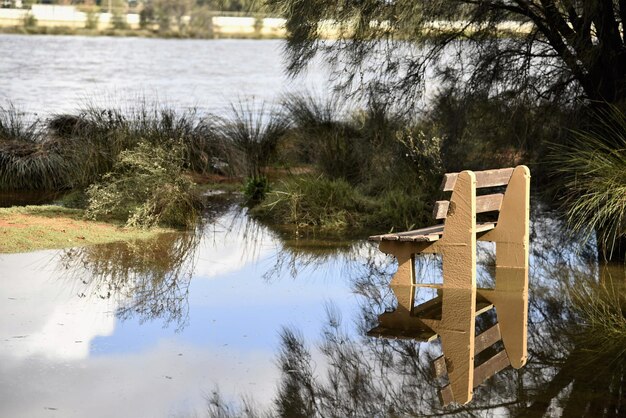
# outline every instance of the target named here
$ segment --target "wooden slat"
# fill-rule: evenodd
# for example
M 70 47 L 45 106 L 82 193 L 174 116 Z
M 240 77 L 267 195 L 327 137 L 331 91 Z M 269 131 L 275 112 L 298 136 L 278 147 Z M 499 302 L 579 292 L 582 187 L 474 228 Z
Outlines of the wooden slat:
M 499 352 L 484 363 L 474 369 L 474 377 L 473 386 L 474 388 L 478 386 L 491 377 L 505 368 L 510 365 L 509 359 L 505 350 Z
M 433 373 L 434 377 L 437 378 L 444 376 L 447 372 L 447 367 L 445 361 L 445 356 L 443 355 L 432 361 Z
M 407 329 L 391 328 L 382 326 L 378 326 L 366 332 L 368 336 L 379 338 L 396 339 L 430 342 L 435 340 L 439 335 L 429 329 Z
M 444 226 L 443 224 L 404 232 L 384 234 L 372 236 L 368 237 L 370 241 L 397 241 L 399 240 L 404 241 L 433 241 L 437 240 L 439 235 L 443 232 Z M 430 236 L 434 234 L 436 236 Z
M 442 406 L 446 406 L 453 402 L 454 400 L 453 394 L 450 385 L 447 385 L 442 388 L 441 388 L 439 392 L 439 396 Z
M 499 352 L 484 363 L 474 369 L 474 374 L 473 387 L 476 388 L 488 379 L 510 365 L 510 363 L 505 350 Z M 441 388 L 439 392 L 439 395 L 442 406 L 446 406 L 454 401 L 454 396 L 450 385 L 448 384 Z M 439 358 L 435 361 L 440 361 Z M 445 366 L 445 360 L 444 362 L 444 368 Z
M 493 187 L 507 185 L 512 175 L 514 168 L 506 168 L 504 169 L 499 169 L 480 171 L 473 172 L 475 173 L 477 185 L 476 183 L 476 188 Z M 442 182 L 441 189 L 444 191 L 453 191 L 459 173 L 446 173 Z
M 495 211 L 499 211 L 501 207 L 504 195 L 500 193 L 493 194 L 478 196 L 476 198 L 476 213 L 481 213 Z M 444 219 L 448 216 L 448 212 L 450 201 L 437 201 L 435 204 L 433 214 L 436 219 Z
M 483 351 L 501 339 L 500 329 L 498 324 L 496 324 L 490 328 L 479 335 L 475 336 L 475 355 Z
M 435 306 L 441 306 L 442 300 L 442 296 L 436 296 L 436 297 L 425 302 L 413 308 L 411 312 L 412 316 L 417 316 L 421 313 L 425 312 L 425 311 L 430 309 Z
M 443 224 L 431 227 L 398 233 L 394 233 L 370 236 L 368 239 L 371 241 L 390 241 L 413 242 L 430 242 L 437 241 L 443 233 L 444 229 Z M 495 228 L 495 223 L 491 222 L 484 222 L 482 223 L 477 223 L 476 228 L 476 232 L 479 233 L 489 231 Z

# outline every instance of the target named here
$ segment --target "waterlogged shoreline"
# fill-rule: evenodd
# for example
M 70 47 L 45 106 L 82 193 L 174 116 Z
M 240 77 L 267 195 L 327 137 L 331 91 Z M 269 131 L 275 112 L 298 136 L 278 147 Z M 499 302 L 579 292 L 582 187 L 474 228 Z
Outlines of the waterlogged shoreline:
M 88 221 L 83 218 L 84 210 L 48 205 L 40 206 L 24 206 L 8 208 L 0 208 L 0 254 L 22 253 L 48 249 L 60 249 L 81 246 L 148 239 L 172 230 L 160 228 L 143 229 L 137 228 L 127 228 L 115 223 Z

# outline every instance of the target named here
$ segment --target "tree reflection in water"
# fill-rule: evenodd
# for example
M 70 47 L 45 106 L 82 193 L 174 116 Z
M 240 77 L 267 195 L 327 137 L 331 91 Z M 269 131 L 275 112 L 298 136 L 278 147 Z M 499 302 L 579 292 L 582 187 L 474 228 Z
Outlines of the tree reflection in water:
M 531 417 L 555 416 L 594 417 L 626 417 L 626 295 L 624 291 L 626 280 L 624 267 L 600 268 L 593 258 L 593 244 L 581 247 L 571 240 L 555 220 L 544 217 L 534 222 L 530 279 L 531 286 L 528 331 L 528 364 L 519 370 L 507 368 L 475 389 L 473 400 L 467 405 L 452 405 L 442 409 L 437 393 L 440 383 L 432 376 L 431 361 L 442 353 L 440 345 L 407 339 L 387 339 L 367 337 L 366 332 L 376 325 L 379 313 L 394 309 L 396 302 L 388 286 L 393 261 L 379 256 L 373 250 L 365 257 L 366 261 L 350 273 L 354 291 L 364 297 L 355 333 L 343 325 L 340 313 L 330 305 L 319 345 L 310 347 L 296 329 L 284 328 L 281 332 L 281 345 L 277 361 L 282 376 L 272 411 L 255 411 L 248 401 L 242 410 L 226 404 L 216 395 L 210 400 L 208 414 L 214 416 L 352 417 L 455 416 L 508 416 Z M 492 255 L 487 249 L 483 257 L 482 281 L 493 282 Z
M 167 325 L 176 323 L 177 329 L 181 329 L 187 324 L 189 284 L 194 270 L 194 255 L 199 239 L 199 234 L 190 233 L 168 233 L 151 240 L 93 246 L 66 250 L 61 257 L 61 262 L 67 273 L 73 279 L 80 279 L 86 287 L 81 296 L 115 300 L 117 304 L 117 316 L 124 320 L 136 315 L 142 321 L 160 318 Z

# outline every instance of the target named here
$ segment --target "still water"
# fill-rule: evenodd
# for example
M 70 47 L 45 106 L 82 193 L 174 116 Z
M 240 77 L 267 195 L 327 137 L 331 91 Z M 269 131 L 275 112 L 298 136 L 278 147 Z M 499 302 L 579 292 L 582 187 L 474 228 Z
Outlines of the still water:
M 395 309 L 398 292 L 387 287 L 395 262 L 364 241 L 331 242 L 313 239 L 298 239 L 253 221 L 238 206 L 220 203 L 197 233 L 165 235 L 153 241 L 0 256 L 0 417 L 95 417 L 126 416 L 132 417 L 242 415 L 245 408 L 275 416 L 420 416 L 438 414 L 490 416 L 624 416 L 624 346 L 611 346 L 579 323 L 565 296 L 572 285 L 593 289 L 597 282 L 624 284 L 624 269 L 600 270 L 594 261 L 593 250 L 566 239 L 559 223 L 544 215 L 533 217 L 527 364 L 518 370 L 507 367 L 476 388 L 470 404 L 442 407 L 438 394 L 442 382 L 431 375 L 432 361 L 441 354 L 441 345 L 428 337 L 380 334 L 379 319 Z M 479 286 L 493 286 L 493 248 L 480 246 Z M 440 282 L 440 260 L 427 256 L 417 263 L 419 275 L 425 282 Z M 432 298 L 431 289 L 421 289 L 415 296 L 415 303 Z M 486 330 L 490 318 L 478 324 Z
M 246 100 L 276 102 L 283 94 L 307 91 L 323 96 L 330 90 L 327 73 L 320 64 L 314 65 L 306 75 L 293 80 L 284 74 L 282 52 L 283 42 L 279 40 L 181 40 L 105 37 L 0 35 L 0 103 L 10 101 L 26 111 L 47 114 L 72 112 L 85 103 L 126 105 L 127 101 L 134 104 L 139 96 L 150 102 L 157 101 L 179 109 L 194 107 L 212 113 L 223 114 L 229 110 L 231 103 Z

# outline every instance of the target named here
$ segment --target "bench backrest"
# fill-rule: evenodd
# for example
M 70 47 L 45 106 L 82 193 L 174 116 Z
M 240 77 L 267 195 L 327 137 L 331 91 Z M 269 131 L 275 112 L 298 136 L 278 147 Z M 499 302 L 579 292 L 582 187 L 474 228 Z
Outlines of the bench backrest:
M 474 172 L 476 180 L 476 188 L 488 188 L 502 186 L 507 186 L 515 168 L 505 168 L 492 170 L 478 171 Z M 476 213 L 480 213 L 496 211 L 500 210 L 504 196 L 501 192 L 493 194 L 482 195 L 476 197 Z M 435 202 L 433 213 L 434 219 L 443 219 L 447 218 L 450 208 L 450 202 L 447 200 Z M 445 173 L 441 187 L 442 191 L 453 191 L 459 173 Z

